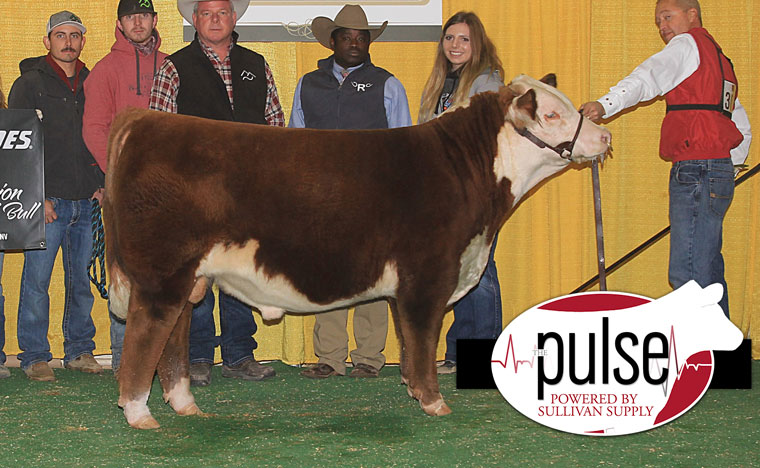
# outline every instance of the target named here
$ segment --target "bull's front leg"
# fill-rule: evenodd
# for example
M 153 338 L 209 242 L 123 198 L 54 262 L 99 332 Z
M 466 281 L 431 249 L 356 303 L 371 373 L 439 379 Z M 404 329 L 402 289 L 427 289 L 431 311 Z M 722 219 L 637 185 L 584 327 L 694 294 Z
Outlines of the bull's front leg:
M 160 427 L 157 421 L 153 418 L 147 405 L 152 383 L 158 364 L 167 342 L 174 329 L 182 309 L 178 306 L 161 308 L 143 294 L 134 284 L 130 295 L 128 317 L 124 340 L 122 359 L 118 376 L 120 393 L 118 403 L 123 410 L 129 426 L 139 429 L 152 429 Z
M 190 391 L 189 366 L 189 341 L 190 321 L 192 314 L 192 302 L 187 302 L 180 315 L 165 347 L 158 363 L 157 371 L 163 390 L 164 401 L 169 403 L 178 415 L 190 415 L 203 414 L 195 402 L 194 397 Z
M 398 326 L 403 336 L 404 358 L 406 370 L 407 389 L 410 395 L 418 400 L 424 412 L 429 415 L 441 416 L 450 414 L 451 410 L 444 401 L 439 389 L 435 359 L 438 340 L 442 324 L 445 305 L 443 301 L 426 299 L 424 294 L 418 296 L 413 293 L 405 297 L 398 297 Z

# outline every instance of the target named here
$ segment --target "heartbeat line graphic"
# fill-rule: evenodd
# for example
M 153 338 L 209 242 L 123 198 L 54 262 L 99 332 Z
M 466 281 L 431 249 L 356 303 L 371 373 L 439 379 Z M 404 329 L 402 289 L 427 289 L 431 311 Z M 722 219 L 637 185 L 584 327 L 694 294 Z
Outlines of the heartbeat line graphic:
M 712 363 L 709 364 L 701 363 L 692 364 L 686 363 L 679 365 L 677 351 L 675 334 L 673 325 L 671 325 L 668 350 L 668 360 L 665 369 L 670 369 L 671 365 L 671 357 L 674 362 L 675 367 L 677 370 L 677 374 L 674 383 L 680 380 L 684 371 L 689 370 L 697 371 L 702 367 L 712 367 Z M 664 396 L 668 396 L 670 377 L 670 372 L 665 382 L 663 382 L 662 387 Z M 657 365 L 658 370 L 662 372 L 658 362 L 654 361 Z
M 512 361 L 515 374 L 521 364 L 527 364 L 531 368 L 533 368 L 536 352 L 535 354 L 536 346 L 534 344 L 534 352 L 533 357 L 529 360 L 519 360 L 515 359 L 515 354 L 514 347 L 511 333 L 509 336 L 507 348 L 504 360 L 503 362 L 499 360 L 493 360 L 490 362 L 499 364 L 506 369 L 507 365 L 510 355 L 511 350 Z

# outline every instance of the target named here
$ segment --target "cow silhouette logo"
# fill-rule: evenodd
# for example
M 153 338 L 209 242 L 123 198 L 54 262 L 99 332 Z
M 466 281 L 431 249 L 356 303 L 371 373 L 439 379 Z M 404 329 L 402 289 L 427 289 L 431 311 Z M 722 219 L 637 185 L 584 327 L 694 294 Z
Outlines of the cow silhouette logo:
M 744 338 L 741 331 L 726 318 L 718 303 L 724 291 L 720 283 L 703 288 L 692 280 L 680 288 L 656 300 L 641 296 L 618 292 L 598 292 L 569 295 L 537 305 L 514 319 L 501 334 L 493 350 L 491 367 L 496 384 L 502 394 L 513 407 L 532 420 L 562 431 L 585 435 L 604 436 L 636 433 L 666 424 L 688 411 L 705 394 L 713 375 L 713 350 L 735 350 Z

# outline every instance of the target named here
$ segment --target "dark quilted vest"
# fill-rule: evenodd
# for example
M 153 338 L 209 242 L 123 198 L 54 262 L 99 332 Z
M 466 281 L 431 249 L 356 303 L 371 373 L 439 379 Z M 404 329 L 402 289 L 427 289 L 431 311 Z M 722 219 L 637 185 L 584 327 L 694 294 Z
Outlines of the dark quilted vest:
M 389 72 L 373 65 L 368 59 L 362 67 L 350 73 L 341 85 L 333 75 L 333 57 L 318 61 L 318 69 L 305 75 L 301 87 L 301 100 L 306 128 L 329 129 L 376 129 L 388 127 L 384 103 L 384 88 L 386 80 L 392 76 Z
M 266 124 L 264 117 L 266 102 L 267 88 L 263 56 L 237 45 L 233 46 L 230 53 L 232 72 L 234 112 L 231 108 L 226 88 L 223 81 L 201 48 L 196 35 L 196 39 L 184 48 L 169 56 L 176 68 L 180 78 L 180 85 L 177 99 L 178 113 L 213 119 L 262 124 Z

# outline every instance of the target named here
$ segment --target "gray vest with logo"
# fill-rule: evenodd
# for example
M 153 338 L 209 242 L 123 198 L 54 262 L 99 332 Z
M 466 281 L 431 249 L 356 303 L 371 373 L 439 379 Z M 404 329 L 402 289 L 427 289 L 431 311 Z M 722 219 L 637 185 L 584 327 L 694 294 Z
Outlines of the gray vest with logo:
M 333 56 L 318 61 L 318 69 L 305 75 L 302 80 L 301 91 L 301 100 L 306 128 L 329 129 L 372 129 L 389 128 L 384 105 L 384 88 L 386 80 L 393 75 L 383 69 L 376 67 L 367 59 L 363 66 L 349 74 L 341 85 L 333 74 Z

